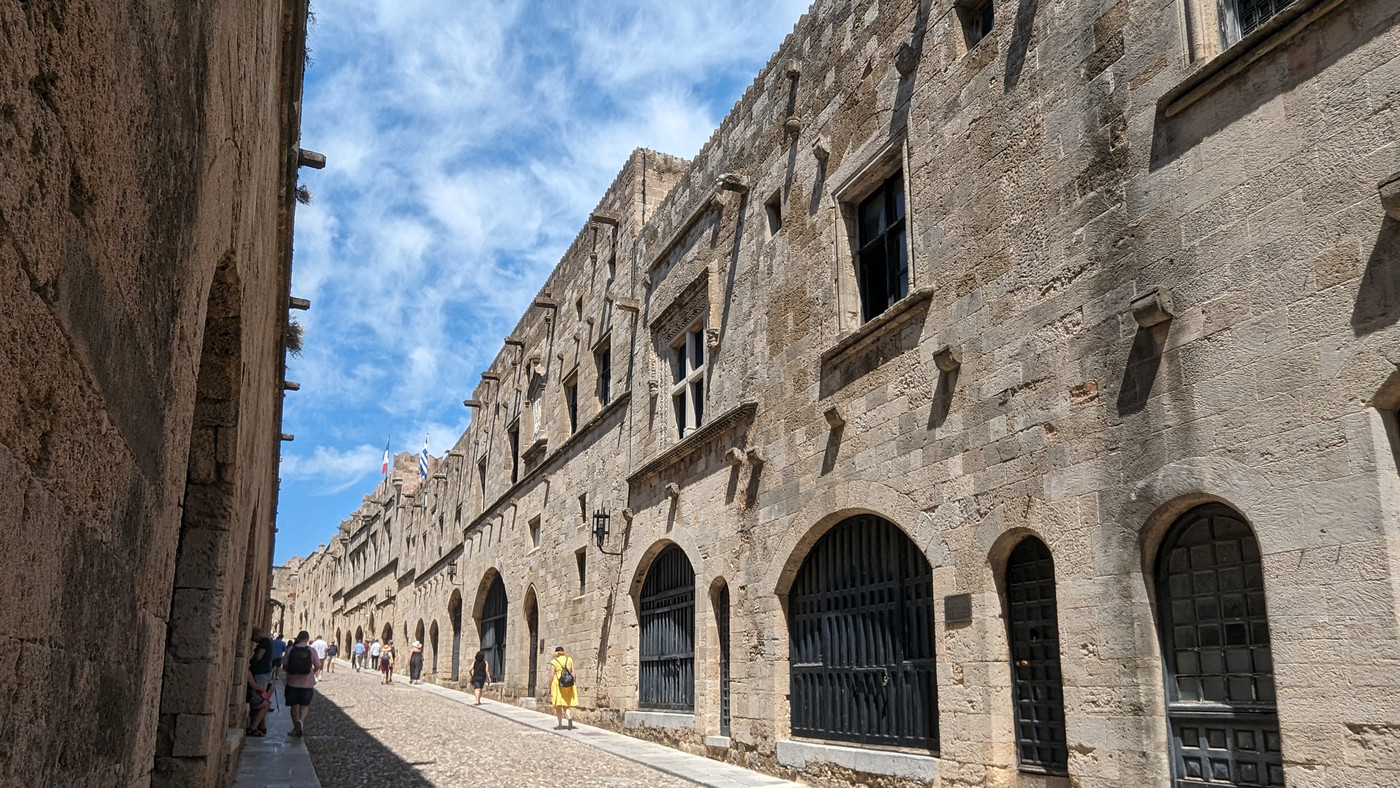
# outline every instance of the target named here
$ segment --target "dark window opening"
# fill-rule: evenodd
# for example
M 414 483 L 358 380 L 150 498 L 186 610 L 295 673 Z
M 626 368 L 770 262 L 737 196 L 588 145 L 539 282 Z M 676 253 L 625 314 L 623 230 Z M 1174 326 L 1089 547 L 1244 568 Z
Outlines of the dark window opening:
M 542 544 L 542 530 L 540 518 L 536 517 L 529 522 L 529 528 L 531 548 L 539 548 Z
M 1021 767 L 1064 774 L 1068 766 L 1053 559 L 1044 543 L 1032 536 L 1019 543 L 1009 557 L 1006 571 L 1007 625 L 1011 659 L 1016 738 Z
M 512 485 L 517 483 L 519 478 L 520 436 L 519 422 L 515 421 L 508 429 L 508 435 L 511 453 L 511 464 L 510 477 Z
M 478 463 L 477 467 L 482 500 L 482 509 L 484 510 L 487 502 L 486 497 L 486 481 L 487 463 L 484 457 Z
M 578 594 L 581 595 L 586 591 L 586 548 L 581 548 L 575 552 L 578 583 Z
M 564 383 L 564 396 L 568 418 L 570 435 L 578 430 L 578 388 L 577 379 L 575 376 Z
M 611 400 L 611 358 L 610 347 L 605 347 L 595 352 L 595 362 L 598 377 L 597 386 L 598 399 L 601 406 L 606 406 Z
M 960 0 L 957 9 L 959 18 L 963 28 L 965 43 L 969 50 L 992 32 L 995 20 L 993 0 Z
M 781 191 L 776 191 L 764 205 L 767 220 L 769 233 L 770 237 L 776 234 L 782 227 L 782 216 Z
M 864 514 L 841 522 L 821 537 L 801 565 L 789 595 L 791 728 L 793 735 L 871 745 L 938 749 L 938 724 L 932 567 L 917 546 L 896 525 L 877 517 Z
M 1250 527 L 1232 509 L 1211 503 L 1189 511 L 1172 526 L 1158 554 L 1155 576 L 1166 679 L 1167 708 L 1175 786 L 1182 788 L 1201 786 L 1284 786 L 1284 777 L 1263 574 L 1257 541 Z
M 885 181 L 875 192 L 864 199 L 857 207 L 858 249 L 856 256 L 857 275 L 862 305 L 862 320 L 867 323 L 908 294 L 908 265 L 905 238 L 905 207 L 901 173 L 896 173 Z
M 668 545 L 656 558 L 648 570 L 639 601 L 640 704 L 643 708 L 694 711 L 694 571 L 683 550 L 674 545 Z
M 1241 37 L 1248 35 L 1288 7 L 1295 0 L 1224 0 L 1228 3 L 1233 2 L 1234 10 Z
M 720 736 L 731 736 L 730 662 L 730 598 L 727 584 L 719 589 L 715 605 L 716 624 L 719 643 L 720 703 Z

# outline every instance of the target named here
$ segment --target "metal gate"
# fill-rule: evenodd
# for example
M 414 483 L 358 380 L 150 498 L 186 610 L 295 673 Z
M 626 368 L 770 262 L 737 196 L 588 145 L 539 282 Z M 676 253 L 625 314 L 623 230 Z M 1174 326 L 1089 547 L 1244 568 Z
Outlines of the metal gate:
M 460 681 L 460 666 L 462 627 L 462 604 L 460 594 L 455 590 L 449 604 L 449 617 L 452 630 L 452 642 L 450 668 L 450 680 L 454 682 Z
M 874 516 L 857 516 L 839 523 L 819 540 L 800 567 L 789 597 L 792 732 L 798 736 L 876 745 L 938 749 L 937 697 L 931 565 L 904 533 L 890 522 Z
M 506 673 L 505 665 L 506 657 L 506 632 L 508 603 L 502 578 L 498 574 L 489 589 L 485 600 L 479 625 L 480 647 L 491 669 L 493 678 L 501 679 Z
M 1029 537 L 1019 543 L 1009 557 L 1006 571 L 1007 627 L 1011 659 L 1017 745 L 1021 766 L 1062 774 L 1068 769 L 1053 559 L 1046 545 L 1037 538 Z
M 1167 713 L 1171 734 L 1174 785 L 1178 788 L 1218 788 L 1222 786 L 1284 786 L 1284 782 L 1264 584 L 1257 541 L 1250 527 L 1230 508 L 1212 504 L 1190 510 L 1172 526 L 1157 557 L 1156 578 L 1167 689 Z
M 540 648 L 538 632 L 538 609 L 537 604 L 531 604 L 527 616 L 529 667 L 528 692 L 529 697 L 535 697 L 537 692 L 537 680 L 539 672 L 538 659 Z
M 725 585 L 720 588 L 716 601 L 716 622 L 719 642 L 720 706 L 720 735 L 730 736 L 731 703 L 730 698 L 730 601 L 728 587 Z
M 644 708 L 689 711 L 694 708 L 694 608 L 695 580 L 692 566 L 682 550 L 671 544 L 657 556 L 649 569 L 643 585 L 640 602 L 640 706 Z

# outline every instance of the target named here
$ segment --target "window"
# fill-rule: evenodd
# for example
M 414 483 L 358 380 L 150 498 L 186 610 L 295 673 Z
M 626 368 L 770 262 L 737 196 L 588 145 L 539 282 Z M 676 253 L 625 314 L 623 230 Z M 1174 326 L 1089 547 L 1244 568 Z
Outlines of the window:
M 478 463 L 477 467 L 482 503 L 482 509 L 484 510 L 487 504 L 486 495 L 486 482 L 487 462 L 484 456 Z
M 1211 503 L 1186 512 L 1170 529 L 1157 556 L 1155 577 L 1159 606 L 1158 620 L 1165 666 L 1167 710 L 1174 777 L 1177 785 L 1284 786 L 1284 778 L 1263 573 L 1258 545 L 1251 528 L 1231 508 Z
M 1044 543 L 1032 536 L 1019 542 L 1009 557 L 1005 574 L 1006 621 L 1010 651 L 1017 746 L 1021 767 L 1063 773 L 1067 768 L 1067 756 L 1053 558 Z
M 796 736 L 883 746 L 914 747 L 936 751 L 939 743 L 932 576 L 932 567 L 918 547 L 895 525 L 876 516 L 862 515 L 842 521 L 819 539 L 800 566 L 789 595 L 791 732 Z
M 575 552 L 578 583 L 578 594 L 581 595 L 586 591 L 586 548 L 580 548 Z
M 502 578 L 498 573 L 494 578 L 484 601 L 479 627 L 479 637 L 480 647 L 490 667 L 492 678 L 506 676 L 506 631 L 508 607 L 508 600 Z M 454 640 L 454 675 L 458 662 L 459 646 Z
M 705 347 L 703 322 L 698 322 L 680 336 L 672 346 L 672 356 L 671 360 L 673 383 L 671 392 L 679 437 L 683 437 L 702 423 L 704 398 Z
M 588 521 L 587 498 L 587 493 L 579 494 L 578 498 L 580 517 L 580 523 L 586 526 Z
M 537 517 L 529 521 L 529 528 L 530 544 L 533 550 L 541 547 L 542 541 L 541 519 Z
M 673 544 L 663 549 L 648 569 L 639 601 L 639 701 L 642 708 L 694 711 L 694 612 L 695 578 L 692 566 L 682 549 Z
M 576 315 L 577 319 L 582 320 L 583 316 L 583 299 L 580 295 L 575 302 Z
M 510 479 L 512 484 L 518 483 L 520 448 L 520 439 L 519 424 L 518 420 L 511 424 L 508 430 L 508 436 L 510 445 L 511 459 Z
M 994 24 L 994 11 L 993 0 L 959 0 L 957 7 L 958 16 L 962 25 L 966 45 L 969 50 L 987 36 L 992 31 Z
M 1294 2 L 1294 0 L 1221 0 L 1220 7 L 1222 18 L 1222 30 L 1227 47 L 1253 32 Z
M 565 404 L 567 412 L 570 435 L 578 430 L 578 385 L 577 376 L 574 375 L 564 382 L 563 387 Z
M 857 210 L 858 245 L 856 255 L 857 278 L 862 307 L 862 322 L 868 322 L 908 294 L 908 269 L 905 239 L 904 200 L 902 173 L 897 172 L 882 183 L 875 191 L 859 203 Z
M 768 224 L 769 236 L 776 235 L 782 226 L 782 217 L 781 190 L 775 192 L 764 205 Z
M 597 386 L 598 399 L 601 406 L 605 406 L 610 402 L 611 396 L 610 386 L 611 382 L 611 359 L 610 346 L 605 346 L 595 352 L 595 363 L 598 377 Z

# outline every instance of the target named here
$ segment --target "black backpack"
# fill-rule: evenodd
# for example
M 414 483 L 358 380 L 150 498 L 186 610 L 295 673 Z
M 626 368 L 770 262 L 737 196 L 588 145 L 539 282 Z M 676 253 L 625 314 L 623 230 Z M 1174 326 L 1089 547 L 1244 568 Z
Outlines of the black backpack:
M 286 670 L 289 675 L 305 675 L 311 673 L 313 668 L 312 652 L 309 646 L 299 645 L 292 646 L 286 657 Z
M 566 663 L 560 663 L 560 672 L 558 682 L 561 687 L 572 687 L 575 683 L 575 677 L 573 673 L 569 668 Z

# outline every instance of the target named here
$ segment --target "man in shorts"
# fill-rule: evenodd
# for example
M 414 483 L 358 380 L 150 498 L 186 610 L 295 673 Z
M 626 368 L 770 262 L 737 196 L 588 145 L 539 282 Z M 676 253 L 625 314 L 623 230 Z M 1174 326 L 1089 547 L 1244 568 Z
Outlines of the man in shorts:
M 352 667 L 357 673 L 360 670 L 366 654 L 366 647 L 363 640 L 357 640 L 352 647 Z
M 310 634 L 304 630 L 298 633 L 295 643 L 288 651 L 286 658 L 287 675 L 284 696 L 293 724 L 293 728 L 289 735 L 300 737 L 304 735 L 303 724 L 313 698 L 316 674 L 321 669 L 321 661 L 309 644 Z

